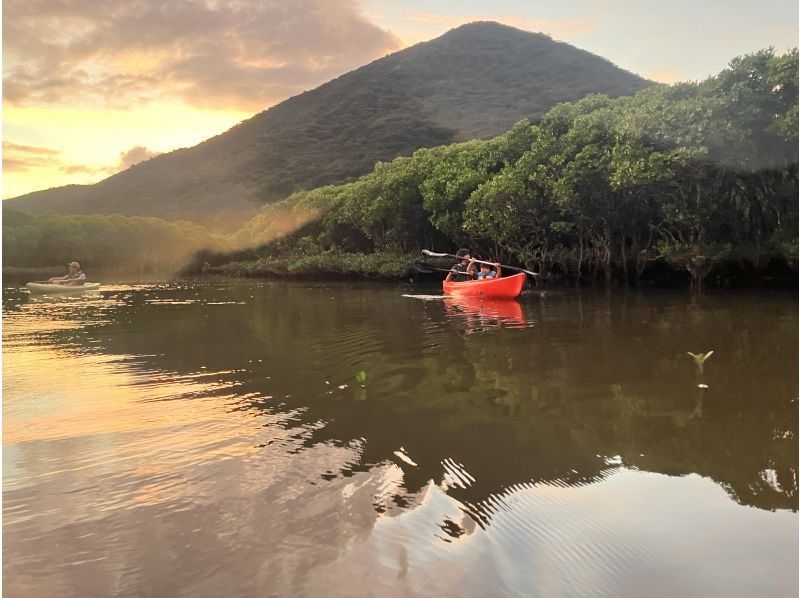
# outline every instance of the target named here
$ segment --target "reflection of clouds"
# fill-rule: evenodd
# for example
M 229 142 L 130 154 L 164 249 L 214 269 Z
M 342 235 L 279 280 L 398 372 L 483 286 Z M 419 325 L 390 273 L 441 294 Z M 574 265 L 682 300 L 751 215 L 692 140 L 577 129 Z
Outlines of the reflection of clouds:
M 382 487 L 387 497 L 396 493 L 403 478 L 389 473 L 359 474 L 361 492 L 344 493 L 342 489 L 355 478 L 341 476 L 327 482 L 320 479 L 320 472 L 348 472 L 359 460 L 363 442 L 356 440 L 344 446 L 323 443 L 305 446 L 321 422 L 298 424 L 296 412 L 261 411 L 256 421 L 249 410 L 235 410 L 239 402 L 257 398 L 227 394 L 226 371 L 211 371 L 182 376 L 138 370 L 128 357 L 65 354 L 31 343 L 14 363 L 14 396 L 4 401 L 6 475 L 4 480 L 5 538 L 14 548 L 6 558 L 7 592 L 30 595 L 136 593 L 175 595 L 174 588 L 196 587 L 203 595 L 216 594 L 210 588 L 247 590 L 247 584 L 284 588 L 289 595 L 297 577 L 306 574 L 309 566 L 335 556 L 342 545 L 362 528 L 367 533 L 375 517 L 374 500 Z M 48 364 L 69 358 L 69 383 Z M 179 569 L 173 570 L 168 557 L 175 554 Z M 266 571 L 253 581 L 253 569 Z
M 408 509 L 393 517 L 380 518 L 365 540 L 350 545 L 336 561 L 320 566 L 309 578 L 307 588 L 320 591 L 342 579 L 363 580 L 380 595 L 384 583 L 390 595 L 515 595 L 523 596 L 574 595 L 651 595 L 654 588 L 666 595 L 796 595 L 797 521 L 792 512 L 768 513 L 731 503 L 716 483 L 696 475 L 680 478 L 616 468 L 602 483 L 584 485 L 520 484 L 485 499 L 478 507 L 491 516 L 478 528 L 466 514 L 477 506 L 464 505 L 431 482 Z M 442 522 L 464 529 L 458 537 L 443 538 Z
M 330 286 L 298 290 L 282 287 L 264 303 L 252 289 L 219 288 L 209 292 L 119 288 L 125 298 L 51 303 L 28 301 L 4 323 L 5 378 L 4 423 L 18 428 L 6 435 L 5 524 L 7 592 L 14 595 L 352 595 L 409 596 L 432 595 L 650 595 L 654 586 L 666 595 L 796 595 L 796 513 L 745 509 L 710 480 L 696 475 L 672 477 L 623 469 L 620 457 L 596 457 L 599 476 L 569 446 L 580 441 L 580 423 L 549 416 L 537 407 L 514 416 L 526 435 L 541 441 L 527 452 L 496 419 L 480 416 L 481 406 L 450 397 L 436 386 L 443 363 L 467 363 L 464 342 L 446 346 L 441 325 L 428 329 L 438 361 L 406 366 L 379 301 L 380 328 L 356 326 L 373 318 L 362 310 L 376 303 L 373 287 L 342 309 L 332 309 Z M 577 382 L 570 361 L 541 359 L 518 362 L 540 370 L 543 399 L 553 379 L 558 389 Z M 237 299 L 221 310 L 239 310 L 240 316 L 199 327 L 186 310 L 222 303 L 221 298 Z M 275 361 L 273 372 L 253 364 L 274 357 L 263 347 L 255 359 L 241 321 L 281 352 L 303 361 Z M 395 397 L 413 382 L 421 400 L 415 405 L 406 394 L 407 408 L 416 412 L 412 428 L 378 397 Z M 301 372 L 293 381 L 309 393 L 296 409 L 282 402 L 281 369 Z M 613 400 L 637 410 L 656 404 L 669 415 L 661 400 L 640 403 L 634 386 L 625 380 L 612 386 Z M 369 370 L 370 400 L 348 411 L 354 369 Z M 503 371 L 506 352 L 473 336 L 486 372 Z M 452 427 L 427 408 L 441 397 L 446 411 L 476 415 L 476 427 Z M 551 352 L 568 318 L 537 319 L 545 330 L 540 342 Z M 565 455 L 557 480 L 518 483 L 557 459 L 556 452 Z M 763 486 L 792 487 L 783 469 L 758 467 Z M 319 309 L 304 309 L 305 318 L 286 318 L 287 306 L 301 307 L 301 293 L 315 292 Z M 338 401 L 312 399 L 345 380 L 351 385 Z M 81 335 L 104 318 L 129 321 L 125 326 L 101 326 Z M 667 463 L 681 473 L 678 451 L 669 449 Z M 322 315 L 337 314 L 336 326 L 322 327 Z M 395 310 L 395 320 L 408 328 L 409 315 Z M 594 432 L 606 419 L 593 418 L 584 423 Z M 387 359 L 362 366 L 364 353 Z M 608 363 L 634 351 L 624 344 Z M 69 385 L 65 381 L 55 362 L 68 365 Z M 146 320 L 153 309 L 164 309 L 159 319 Z M 167 343 L 164 338 L 188 338 L 193 342 Z M 590 435 L 586 447 L 606 444 Z M 555 401 L 572 409 L 567 394 Z M 356 422 L 336 429 L 336 419 Z M 91 340 L 109 343 L 93 351 Z M 587 333 L 580 346 L 593 348 Z
M 396 37 L 365 20 L 352 0 L 302 0 L 288 4 L 280 1 L 244 0 L 235 3 L 187 2 L 88 2 L 81 0 L 10 0 L 4 3 L 5 97 L 11 102 L 29 104 L 97 103 L 124 107 L 161 96 L 176 96 L 196 105 L 233 106 L 259 109 L 336 76 L 398 47 Z

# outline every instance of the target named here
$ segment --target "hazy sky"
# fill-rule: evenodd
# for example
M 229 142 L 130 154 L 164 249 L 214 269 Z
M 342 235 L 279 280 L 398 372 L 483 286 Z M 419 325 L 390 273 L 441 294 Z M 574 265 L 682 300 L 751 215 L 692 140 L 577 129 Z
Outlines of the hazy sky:
M 772 45 L 781 52 L 798 44 L 798 8 L 796 0 L 729 1 L 565 0 L 558 2 L 495 0 L 491 3 L 468 0 L 429 2 L 413 0 L 138 0 L 3 0 L 3 198 L 63 184 L 94 182 L 152 155 L 195 144 L 280 101 L 398 49 L 438 36 L 455 26 L 475 20 L 493 20 L 531 31 L 540 31 L 611 60 L 620 67 L 662 82 L 703 78 L 722 69 L 732 57 Z

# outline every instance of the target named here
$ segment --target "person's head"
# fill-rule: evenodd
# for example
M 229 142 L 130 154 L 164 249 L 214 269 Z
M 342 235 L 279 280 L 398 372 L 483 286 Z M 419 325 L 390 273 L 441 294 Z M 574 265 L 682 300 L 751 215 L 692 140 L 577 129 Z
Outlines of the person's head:
M 80 270 L 80 264 L 76 261 L 74 261 L 69 264 L 69 267 L 70 271 L 76 271 Z
M 459 257 L 462 261 L 466 261 L 470 259 L 470 253 L 468 249 L 464 248 L 463 248 L 461 249 L 460 249 L 456 252 L 456 256 Z
M 484 275 L 489 273 L 490 271 L 490 266 L 487 264 L 481 264 L 480 266 L 480 270 Z

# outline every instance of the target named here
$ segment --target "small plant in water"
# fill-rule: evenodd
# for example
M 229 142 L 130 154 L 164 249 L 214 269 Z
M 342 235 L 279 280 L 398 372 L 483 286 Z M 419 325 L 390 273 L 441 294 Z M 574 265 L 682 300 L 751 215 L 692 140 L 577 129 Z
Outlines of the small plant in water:
M 355 377 L 356 381 L 360 383 L 360 384 L 364 384 L 366 381 L 367 376 L 366 371 L 362 370 L 357 373 Z
M 694 360 L 700 372 L 702 372 L 705 361 L 715 352 L 712 350 L 704 354 L 702 353 L 695 354 L 690 352 L 686 353 L 691 356 Z

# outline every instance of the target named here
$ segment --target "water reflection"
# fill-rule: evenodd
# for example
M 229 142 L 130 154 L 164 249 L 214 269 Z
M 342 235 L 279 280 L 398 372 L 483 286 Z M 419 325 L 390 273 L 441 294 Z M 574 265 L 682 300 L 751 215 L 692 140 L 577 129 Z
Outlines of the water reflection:
M 7 290 L 4 296 L 4 487 L 5 577 L 11 596 L 50 593 L 239 594 L 342 594 L 447 594 L 457 588 L 466 595 L 638 594 L 655 581 L 669 594 L 778 595 L 796 588 L 797 433 L 796 362 L 798 317 L 793 299 L 771 296 L 711 297 L 694 304 L 681 295 L 547 294 L 500 305 L 409 299 L 393 286 L 265 284 L 116 287 L 86 301 L 41 302 Z M 701 374 L 685 352 L 715 349 Z
M 524 327 L 527 323 L 520 303 L 515 299 L 500 300 L 496 299 L 486 299 L 479 297 L 447 297 L 444 301 L 446 313 L 450 318 L 463 319 L 468 332 L 476 332 L 504 326 L 513 327 Z

